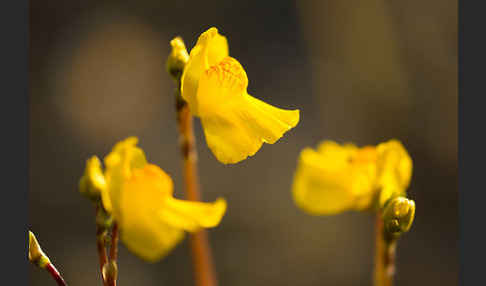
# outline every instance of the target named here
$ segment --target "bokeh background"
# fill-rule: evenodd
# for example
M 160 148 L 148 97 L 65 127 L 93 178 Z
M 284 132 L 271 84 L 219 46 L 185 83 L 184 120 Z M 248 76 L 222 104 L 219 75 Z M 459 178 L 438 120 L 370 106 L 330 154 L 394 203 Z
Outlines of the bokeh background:
M 190 49 L 194 45 L 199 34 L 214 25 L 229 39 L 230 53 L 242 63 L 250 77 L 249 93 L 281 108 L 300 108 L 302 122 L 274 145 L 266 145 L 253 157 L 236 165 L 225 166 L 217 162 L 206 146 L 199 120 L 195 121 L 203 196 L 207 202 L 223 195 L 230 206 L 220 226 L 209 232 L 220 285 L 371 285 L 373 249 L 373 217 L 358 212 L 329 217 L 311 217 L 295 207 L 289 191 L 299 151 L 306 146 L 316 146 L 321 140 L 352 141 L 360 145 L 374 144 L 392 138 L 400 138 L 414 159 L 414 169 L 409 195 L 417 204 L 416 219 L 411 231 L 399 241 L 396 285 L 458 285 L 457 69 L 457 1 L 448 0 L 370 1 L 257 1 L 161 1 L 91 1 L 32 1 L 30 11 L 30 169 L 29 224 L 44 248 L 71 285 L 100 285 L 95 239 L 94 211 L 90 203 L 78 194 L 77 185 L 87 158 L 92 155 L 105 156 L 115 142 L 131 135 L 137 136 L 150 161 L 159 165 L 174 178 L 177 198 L 183 196 L 173 96 L 174 85 L 165 70 L 170 38 L 181 35 Z M 119 261 L 119 285 L 193 285 L 188 244 L 186 239 L 165 259 L 155 264 L 147 264 L 121 247 Z M 48 275 L 32 266 L 29 273 L 31 285 L 54 285 Z

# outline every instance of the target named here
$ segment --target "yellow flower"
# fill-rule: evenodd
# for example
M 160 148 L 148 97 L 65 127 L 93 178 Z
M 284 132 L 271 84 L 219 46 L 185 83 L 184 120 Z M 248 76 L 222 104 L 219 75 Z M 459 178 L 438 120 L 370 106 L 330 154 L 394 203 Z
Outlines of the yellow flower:
M 309 148 L 302 150 L 294 177 L 292 192 L 296 205 L 309 213 L 317 215 L 328 215 L 350 210 L 365 210 L 373 206 L 379 194 L 379 203 L 381 207 L 388 199 L 396 195 L 403 195 L 410 181 L 412 169 L 412 161 L 402 144 L 395 139 L 375 146 L 367 146 L 360 148 L 352 144 L 340 145 L 332 141 L 323 141 L 316 150 Z
M 153 262 L 158 260 L 164 256 L 179 243 L 184 236 L 184 231 L 194 232 L 204 228 L 214 227 L 219 224 L 226 210 L 226 201 L 221 198 L 212 203 L 197 202 L 180 200 L 173 197 L 173 182 L 169 175 L 157 166 L 147 162 L 143 150 L 136 146 L 138 140 L 133 136 L 116 144 L 111 153 L 105 157 L 106 172 L 105 170 L 106 187 L 102 194 L 102 201 L 106 210 L 110 212 L 118 223 L 121 230 L 121 238 L 127 248 L 145 260 Z
M 239 162 L 256 153 L 264 143 L 274 144 L 286 132 L 297 125 L 299 118 L 299 110 L 286 110 L 275 107 L 253 97 L 247 93 L 248 79 L 245 71 L 237 60 L 229 56 L 227 39 L 218 33 L 217 29 L 213 27 L 201 34 L 195 46 L 191 51 L 181 79 L 181 95 L 187 101 L 192 114 L 200 117 L 208 146 L 219 161 L 226 164 Z

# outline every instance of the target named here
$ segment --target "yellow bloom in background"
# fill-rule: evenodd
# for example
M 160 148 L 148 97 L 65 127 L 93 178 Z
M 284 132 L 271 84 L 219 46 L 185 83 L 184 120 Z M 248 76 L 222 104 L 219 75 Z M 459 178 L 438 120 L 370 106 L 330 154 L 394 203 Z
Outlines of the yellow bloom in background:
M 300 154 L 297 169 L 294 176 L 292 191 L 294 200 L 297 206 L 311 214 L 320 215 L 329 215 L 351 210 L 363 210 L 371 208 L 374 204 L 378 196 L 381 207 L 388 199 L 396 195 L 403 195 L 410 181 L 412 169 L 412 160 L 400 142 L 395 139 L 375 146 L 368 146 L 360 148 L 352 144 L 340 145 L 332 141 L 325 141 L 320 144 L 317 149 L 305 148 Z
M 185 231 L 193 232 L 205 228 L 215 227 L 219 224 L 226 210 L 226 201 L 221 198 L 212 203 L 197 202 L 180 200 L 173 197 L 173 181 L 160 167 L 147 162 L 143 150 L 136 146 L 138 139 L 134 137 L 130 137 L 116 144 L 108 155 L 104 158 L 106 168 L 105 173 L 106 187 L 102 192 L 102 200 L 104 208 L 111 213 L 119 225 L 121 238 L 128 249 L 147 261 L 154 262 L 162 258 L 182 240 Z
M 380 144 L 376 147 L 378 155 L 378 160 L 377 165 L 379 168 L 378 186 L 381 190 L 379 200 L 381 206 L 392 196 L 399 194 L 405 194 L 405 191 L 409 186 L 412 175 L 413 164 L 412 160 L 403 145 L 398 140 L 392 140 Z
M 247 93 L 248 79 L 245 71 L 237 60 L 229 56 L 227 39 L 218 33 L 217 29 L 213 27 L 201 34 L 195 46 L 191 51 L 181 79 L 181 95 L 187 101 L 192 114 L 200 117 L 208 146 L 219 161 L 226 164 L 239 162 L 256 153 L 264 143 L 274 144 L 286 132 L 297 125 L 299 118 L 299 110 L 286 110 L 275 107 L 253 97 Z

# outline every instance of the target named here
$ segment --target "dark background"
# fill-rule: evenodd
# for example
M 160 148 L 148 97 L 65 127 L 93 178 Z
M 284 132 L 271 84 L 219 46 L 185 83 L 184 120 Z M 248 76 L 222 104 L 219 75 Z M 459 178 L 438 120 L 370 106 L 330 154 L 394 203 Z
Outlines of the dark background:
M 316 146 L 321 140 L 352 141 L 360 145 L 373 144 L 392 138 L 401 139 L 414 160 L 414 173 L 408 194 L 417 204 L 416 218 L 411 231 L 399 241 L 396 285 L 458 285 L 457 125 L 457 2 L 453 1 L 236 1 L 60 1 L 31 1 L 30 22 L 30 167 L 29 223 L 45 250 L 64 275 L 70 285 L 100 285 L 94 231 L 94 211 L 90 203 L 78 194 L 77 185 L 87 158 L 94 154 L 103 157 L 116 141 L 131 135 L 137 136 L 150 161 L 160 166 L 174 178 L 176 196 L 182 197 L 181 163 L 178 150 L 172 83 L 165 70 L 170 38 L 181 35 L 190 50 L 200 33 L 214 25 L 229 39 L 230 54 L 241 62 L 250 77 L 249 93 L 276 106 L 301 109 L 301 122 L 274 145 L 265 145 L 254 157 L 235 165 L 225 166 L 216 161 L 205 144 L 200 124 L 196 119 L 201 183 L 205 200 L 210 201 L 221 195 L 228 200 L 228 211 L 219 227 L 210 232 L 220 285 L 371 285 L 373 250 L 373 218 L 368 214 L 350 213 L 329 217 L 312 217 L 295 208 L 291 198 L 290 188 L 299 150 L 307 146 Z M 121 247 L 119 285 L 193 285 L 188 245 L 186 239 L 166 258 L 155 265 L 142 261 Z M 46 273 L 31 266 L 30 273 L 31 285 L 53 285 Z

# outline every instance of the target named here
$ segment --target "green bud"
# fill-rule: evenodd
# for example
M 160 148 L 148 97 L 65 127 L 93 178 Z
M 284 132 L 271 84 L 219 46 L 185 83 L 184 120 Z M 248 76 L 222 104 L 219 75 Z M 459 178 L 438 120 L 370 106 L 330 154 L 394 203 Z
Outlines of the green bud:
M 166 64 L 167 66 L 167 70 L 174 80 L 178 81 L 182 75 L 185 66 L 189 59 L 189 55 L 187 51 L 184 43 L 181 37 L 176 37 L 169 42 L 172 48 L 171 52 L 169 56 Z
M 413 200 L 410 200 L 404 197 L 395 197 L 388 202 L 385 206 L 383 213 L 383 218 L 385 230 L 385 233 L 393 237 L 397 237 L 406 232 L 411 228 L 414 219 L 415 211 L 415 204 Z
M 47 256 L 42 250 L 34 234 L 30 231 L 29 232 L 29 250 L 28 255 L 29 261 L 41 268 L 45 268 L 50 262 L 49 258 Z

